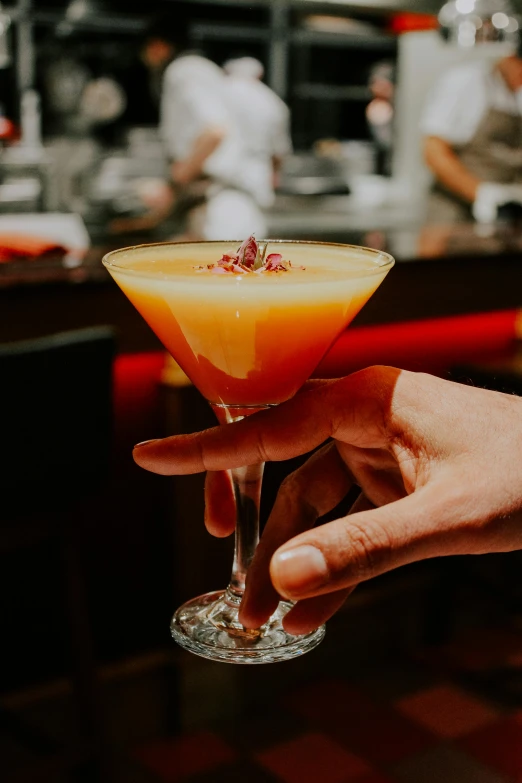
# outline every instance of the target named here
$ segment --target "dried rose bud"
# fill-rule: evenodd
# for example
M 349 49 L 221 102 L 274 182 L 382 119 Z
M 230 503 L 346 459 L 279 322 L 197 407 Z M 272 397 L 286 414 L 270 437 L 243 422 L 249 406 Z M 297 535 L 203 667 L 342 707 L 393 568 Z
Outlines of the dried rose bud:
M 239 263 L 249 268 L 253 268 L 258 254 L 258 245 L 253 235 L 252 235 L 242 243 L 237 253 Z
M 225 253 L 217 263 L 208 263 L 205 268 L 216 274 L 237 274 L 252 273 L 261 274 L 267 272 L 289 271 L 293 268 L 291 262 L 283 259 L 281 253 L 271 253 L 265 258 L 268 242 L 258 244 L 253 234 L 241 244 L 236 253 Z M 197 271 L 204 270 L 204 266 L 192 267 Z M 305 270 L 303 265 L 298 269 Z

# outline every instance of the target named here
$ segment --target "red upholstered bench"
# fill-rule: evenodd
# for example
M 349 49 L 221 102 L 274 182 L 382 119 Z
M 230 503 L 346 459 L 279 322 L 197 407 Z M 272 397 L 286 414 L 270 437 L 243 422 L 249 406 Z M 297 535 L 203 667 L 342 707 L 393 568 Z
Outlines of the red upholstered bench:
M 517 341 L 522 331 L 522 315 L 520 310 L 508 310 L 372 326 L 348 328 L 335 343 L 314 373 L 315 377 L 336 378 L 375 364 L 383 364 L 416 371 L 422 371 L 443 375 L 453 366 L 506 358 L 513 354 Z
M 137 443 L 163 434 L 161 419 L 162 415 L 160 401 L 160 382 L 165 362 L 165 351 L 134 354 L 121 354 L 116 357 L 114 364 L 113 391 L 114 399 L 114 463 L 116 471 L 120 473 L 132 469 L 132 448 Z

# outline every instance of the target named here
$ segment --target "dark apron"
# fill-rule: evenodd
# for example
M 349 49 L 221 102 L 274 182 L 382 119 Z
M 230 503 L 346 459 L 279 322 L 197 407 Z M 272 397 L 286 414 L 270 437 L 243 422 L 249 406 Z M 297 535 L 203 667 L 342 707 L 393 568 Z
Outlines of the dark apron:
M 455 153 L 466 168 L 483 181 L 506 184 L 522 182 L 522 117 L 491 108 L 482 119 L 472 139 L 467 144 L 454 149 Z M 472 221 L 471 205 L 466 202 L 437 183 L 433 187 L 429 200 L 427 218 L 430 223 L 448 223 Z

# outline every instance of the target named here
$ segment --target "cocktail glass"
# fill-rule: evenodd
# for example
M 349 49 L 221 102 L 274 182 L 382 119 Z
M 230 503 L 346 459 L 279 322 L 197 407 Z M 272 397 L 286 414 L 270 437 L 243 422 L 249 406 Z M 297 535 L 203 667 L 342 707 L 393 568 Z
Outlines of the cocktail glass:
M 387 253 L 349 245 L 279 240 L 259 242 L 265 257 L 277 252 L 287 263 L 288 270 L 240 273 L 214 274 L 218 260 L 237 251 L 241 242 L 205 242 L 171 243 L 124 248 L 107 254 L 103 261 L 110 274 L 204 397 L 208 400 L 220 423 L 232 422 L 290 399 L 308 379 L 326 352 L 383 280 L 395 261 Z M 260 629 L 246 629 L 237 618 L 243 594 L 247 572 L 259 539 L 259 510 L 263 465 L 259 463 L 230 471 L 236 500 L 235 549 L 231 581 L 226 589 L 192 599 L 179 608 L 172 618 L 171 629 L 174 639 L 185 649 L 209 659 L 248 664 L 267 663 L 296 657 L 314 648 L 324 637 L 324 626 L 304 635 L 294 636 L 285 631 L 281 620 L 293 604 L 282 600 L 274 614 Z

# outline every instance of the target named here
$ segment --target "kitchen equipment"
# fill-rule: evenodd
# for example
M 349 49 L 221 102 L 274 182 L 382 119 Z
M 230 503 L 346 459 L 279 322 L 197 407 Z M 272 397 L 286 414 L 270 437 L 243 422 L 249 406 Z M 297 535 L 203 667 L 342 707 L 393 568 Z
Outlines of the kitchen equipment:
M 346 194 L 350 192 L 344 173 L 342 162 L 330 157 L 322 157 L 309 153 L 302 153 L 287 156 L 282 163 L 278 192 L 283 194 L 304 195 L 308 196 Z

